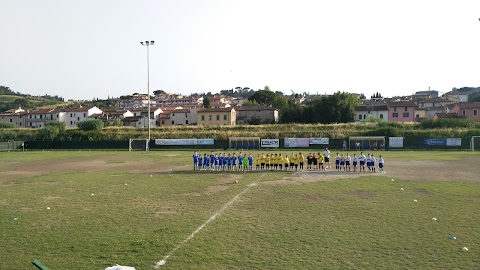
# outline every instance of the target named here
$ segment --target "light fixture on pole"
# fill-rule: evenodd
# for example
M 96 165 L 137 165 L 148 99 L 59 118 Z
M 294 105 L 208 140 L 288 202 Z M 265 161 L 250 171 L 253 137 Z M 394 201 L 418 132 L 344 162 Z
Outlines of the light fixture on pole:
M 151 112 L 150 107 L 151 102 L 150 101 L 150 89 L 149 70 L 149 47 L 150 45 L 154 45 L 154 41 L 146 41 L 144 42 L 140 42 L 141 44 L 142 45 L 147 47 L 147 85 L 148 97 L 147 95 L 148 101 L 148 142 L 146 148 L 146 150 L 150 150 L 149 149 L 151 134 L 151 120 L 150 116 Z

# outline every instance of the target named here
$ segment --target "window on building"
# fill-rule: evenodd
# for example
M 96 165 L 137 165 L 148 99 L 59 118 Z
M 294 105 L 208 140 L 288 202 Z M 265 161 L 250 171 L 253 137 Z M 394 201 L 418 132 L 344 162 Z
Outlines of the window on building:
M 478 113 L 477 109 L 474 109 L 473 111 L 473 115 L 476 116 L 478 115 Z
M 407 112 L 408 111 L 408 107 L 405 106 L 404 111 Z
M 185 113 L 185 117 L 188 117 L 187 113 Z
M 77 117 L 77 121 L 80 121 L 80 117 Z
M 409 117 L 409 112 L 404 112 L 403 115 L 403 117 Z
M 462 115 L 465 116 L 466 116 L 466 110 L 462 110 Z
M 201 121 L 205 121 L 205 116 L 203 114 L 201 117 Z
M 398 118 L 398 113 L 392 113 L 392 117 L 394 118 Z
M 393 107 L 394 112 L 397 112 L 397 107 Z
M 10 122 L 13 122 L 13 119 L 10 119 Z
M 186 125 L 190 124 L 189 123 L 188 119 L 187 121 L 186 119 Z
M 362 120 L 362 115 L 359 115 L 359 120 Z
M 161 123 L 162 123 L 163 126 L 164 124 L 164 120 L 163 119 Z
M 223 118 L 223 120 L 225 120 L 226 122 L 227 118 L 227 115 L 225 114 Z
M 70 121 L 70 125 L 73 125 L 73 121 Z
M 209 121 L 213 120 L 212 119 L 212 115 L 209 115 Z
M 416 118 L 419 118 L 419 114 L 418 115 L 417 113 Z
M 175 116 L 174 112 L 173 114 L 172 112 L 172 116 Z
M 172 122 L 171 120 L 173 126 L 175 123 L 172 119 Z
M 218 115 L 216 115 L 216 120 L 219 121 L 220 120 L 220 116 Z
M 383 114 L 380 114 L 379 117 L 381 119 L 383 119 Z
M 73 117 L 73 114 L 71 112 L 70 117 Z
M 84 113 L 83 116 L 86 117 L 86 113 Z

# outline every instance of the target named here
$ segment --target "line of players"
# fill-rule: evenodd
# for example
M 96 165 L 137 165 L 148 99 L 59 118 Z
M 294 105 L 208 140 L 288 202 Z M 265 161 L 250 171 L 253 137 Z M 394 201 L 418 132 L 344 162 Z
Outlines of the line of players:
M 327 147 L 323 154 L 310 153 L 306 158 L 301 153 L 282 156 L 282 154 L 259 154 L 255 160 L 255 170 L 270 170 L 291 171 L 304 170 L 305 158 L 307 162 L 306 170 L 313 171 L 330 169 L 330 152 Z M 236 153 L 224 153 L 216 154 L 212 151 L 210 155 L 204 154 L 202 158 L 196 151 L 193 155 L 194 170 L 240 171 L 253 171 L 254 159 L 252 155 L 243 154 L 240 151 L 237 157 Z M 373 154 L 364 155 L 361 151 L 359 157 L 355 153 L 352 158 L 348 153 L 345 155 L 337 153 L 335 159 L 335 167 L 336 171 L 352 171 L 357 172 L 357 165 L 360 171 L 365 171 L 365 164 L 370 172 L 376 172 L 376 159 Z M 384 172 L 384 158 L 380 155 L 378 161 L 379 172 Z
M 355 153 L 352 158 L 347 152 L 346 157 L 342 154 L 337 153 L 335 159 L 335 167 L 336 171 L 352 171 L 357 172 L 357 164 L 360 171 L 365 171 L 365 165 L 370 172 L 376 172 L 376 164 L 377 160 L 373 154 L 368 154 L 366 157 L 361 151 L 358 157 Z M 379 172 L 384 172 L 384 165 L 385 161 L 381 154 L 380 156 L 379 154 L 378 165 Z
M 240 151 L 237 157 L 236 153 L 232 154 L 228 153 L 221 153 L 217 154 L 212 151 L 209 155 L 205 154 L 201 156 L 196 152 L 193 154 L 194 170 L 205 170 L 228 171 L 253 171 L 253 157 L 250 153 L 247 157 L 247 153 L 243 154 Z

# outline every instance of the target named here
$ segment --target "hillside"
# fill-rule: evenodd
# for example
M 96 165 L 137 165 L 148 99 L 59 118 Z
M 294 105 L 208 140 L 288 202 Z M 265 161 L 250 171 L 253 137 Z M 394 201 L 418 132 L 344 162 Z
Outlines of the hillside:
M 45 106 L 53 107 L 58 104 L 64 104 L 63 98 L 56 96 L 51 96 L 47 95 L 41 96 L 33 96 L 12 91 L 9 87 L 4 86 L 0 86 L 0 112 L 21 107 L 21 108 L 26 109 L 33 109 Z

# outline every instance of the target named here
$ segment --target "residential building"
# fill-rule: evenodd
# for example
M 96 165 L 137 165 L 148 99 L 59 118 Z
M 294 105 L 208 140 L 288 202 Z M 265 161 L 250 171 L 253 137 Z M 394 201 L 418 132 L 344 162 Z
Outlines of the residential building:
M 158 122 L 159 122 L 158 126 L 180 125 L 189 125 L 196 124 L 197 118 L 197 111 L 196 107 L 191 109 L 179 109 L 167 111 L 163 111 L 159 116 Z
M 443 94 L 447 98 L 451 98 L 456 100 L 459 102 L 468 102 L 469 93 L 468 92 L 464 92 L 456 90 Z
M 135 122 L 135 126 L 140 127 L 148 127 L 148 123 L 147 119 L 148 113 L 148 108 L 136 108 L 128 110 L 132 113 L 133 113 L 133 117 L 140 117 L 140 120 Z M 157 126 L 158 122 L 156 119 L 158 119 L 160 114 L 163 112 L 162 109 L 155 107 L 151 107 L 150 110 L 150 123 L 151 127 L 156 126 Z
M 3 113 L 0 113 L 0 122 L 9 123 L 13 124 L 18 128 L 23 128 L 27 126 L 26 121 L 28 114 L 24 111 L 23 110 L 19 112 L 14 112 L 15 110 L 9 110 Z
M 254 123 L 256 124 L 263 123 L 279 123 L 279 110 L 268 106 L 240 106 L 236 108 L 236 125 L 242 125 Z
M 355 111 L 355 121 L 360 122 L 362 122 L 368 119 L 382 119 L 386 121 L 389 121 L 389 110 L 386 103 L 382 102 L 371 102 L 369 103 L 365 103 L 359 106 L 356 106 Z
M 388 118 L 390 122 L 414 122 L 415 120 L 415 113 L 416 103 L 412 101 L 392 101 L 387 103 L 388 108 L 389 110 L 389 114 Z
M 455 104 L 451 111 L 455 113 L 459 116 L 464 117 L 470 120 L 476 121 L 480 121 L 480 114 L 479 116 L 480 108 L 480 102 L 460 102 L 456 104 Z
M 415 93 L 412 97 L 413 99 L 417 101 L 429 99 L 436 98 L 438 98 L 439 94 L 439 92 L 435 90 L 430 90 L 430 89 L 426 91 L 419 91 L 415 92 Z
M 197 117 L 196 121 L 198 125 L 232 125 L 232 126 L 236 124 L 236 111 L 233 106 L 228 108 L 201 108 L 197 110 Z
M 44 127 L 47 123 L 52 122 L 65 122 L 65 113 L 64 109 L 59 108 L 57 109 L 42 109 L 35 111 L 29 112 L 26 121 L 26 127 L 33 128 L 40 128 Z
M 73 108 L 65 109 L 65 117 L 66 127 L 69 128 L 76 128 L 78 123 L 87 120 L 89 120 L 91 115 L 98 114 L 102 114 L 102 110 L 101 110 L 95 106 L 93 107 L 85 107 Z

